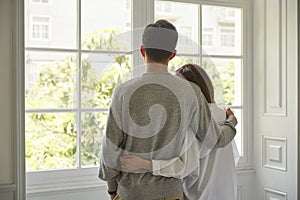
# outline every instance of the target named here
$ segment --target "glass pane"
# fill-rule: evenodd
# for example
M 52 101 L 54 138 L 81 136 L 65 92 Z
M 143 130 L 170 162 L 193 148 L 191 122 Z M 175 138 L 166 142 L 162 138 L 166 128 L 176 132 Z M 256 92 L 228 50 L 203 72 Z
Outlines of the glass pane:
M 76 48 L 77 41 L 76 37 L 77 33 L 77 15 L 76 17 L 77 9 L 77 1 L 73 0 L 51 0 L 51 3 L 34 3 L 34 1 L 25 1 L 25 47 L 60 48 Z
M 207 58 L 203 58 L 202 66 L 207 72 L 210 76 L 214 85 L 215 101 L 220 105 L 232 106 L 230 105 L 241 106 L 242 90 L 242 86 L 241 59 L 227 59 Z
M 206 54 L 211 55 L 215 54 L 218 55 L 241 55 L 242 53 L 241 49 L 242 43 L 242 9 L 240 8 L 225 7 L 202 5 L 202 47 Z
M 199 57 L 193 57 L 179 56 L 175 56 L 169 63 L 168 69 L 170 73 L 175 74 L 175 71 L 182 66 L 189 63 L 198 64 L 199 66 L 200 61 Z
M 176 48 L 178 53 L 199 53 L 199 42 L 198 38 L 199 34 L 199 15 L 198 11 L 199 5 L 197 4 L 179 3 L 164 1 L 155 1 L 155 20 L 161 19 L 165 19 L 172 23 L 176 28 L 179 34 L 178 43 Z
M 131 78 L 131 72 L 132 68 L 131 61 L 132 56 L 128 55 L 106 54 L 84 54 L 82 57 L 82 107 L 89 108 L 99 107 L 102 108 L 108 107 L 111 101 L 112 94 L 114 90 L 117 86 Z
M 243 122 L 242 124 L 243 117 L 242 110 L 240 109 L 233 109 L 231 110 L 235 113 L 234 114 L 238 121 L 238 123 L 236 127 L 236 131 L 237 131 L 236 133 L 235 140 L 239 154 L 242 157 L 244 155 L 243 146 Z
M 76 168 L 76 138 L 77 132 L 75 122 L 75 117 L 73 113 L 27 113 L 25 116 L 25 123 L 26 131 L 25 129 L 26 151 L 26 170 L 29 171 L 42 170 L 57 169 Z
M 131 50 L 131 6 L 129 5 L 132 1 L 116 0 L 103 0 L 82 0 L 82 20 L 81 18 L 82 26 L 81 34 L 82 44 L 81 42 L 82 49 L 87 49 L 91 50 L 95 49 L 102 50 Z
M 75 54 L 66 53 L 32 52 L 27 51 L 25 54 L 26 63 L 25 72 L 25 91 L 26 109 L 33 108 L 71 108 L 75 107 L 76 87 L 77 59 Z
M 93 166 L 99 166 L 99 160 L 102 147 L 102 139 L 105 132 L 106 126 L 107 116 L 107 112 L 102 112 L 98 113 L 92 112 L 88 112 L 90 113 L 83 113 L 82 116 L 82 127 L 81 146 L 82 166 L 86 167 Z

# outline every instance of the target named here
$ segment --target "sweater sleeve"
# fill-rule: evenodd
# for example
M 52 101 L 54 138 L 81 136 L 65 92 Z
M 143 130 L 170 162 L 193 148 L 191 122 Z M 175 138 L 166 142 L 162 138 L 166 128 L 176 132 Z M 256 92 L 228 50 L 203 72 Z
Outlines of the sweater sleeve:
M 120 153 L 121 151 L 120 146 L 122 145 L 124 138 L 124 134 L 120 127 L 121 113 L 120 115 L 121 109 L 121 100 L 118 96 L 114 94 L 110 107 L 108 116 L 107 121 L 107 125 L 104 137 L 102 143 L 102 150 L 101 154 L 100 163 L 99 173 L 98 177 L 103 180 L 107 182 L 108 190 L 111 191 L 116 191 L 118 186 L 117 179 L 120 173 L 121 167 L 119 160 Z
M 221 127 L 221 133 L 218 139 L 216 146 L 218 148 L 222 148 L 224 147 L 231 142 L 234 138 L 236 134 L 236 130 L 235 126 L 237 125 L 237 120 L 235 116 L 234 115 L 230 115 L 225 121 L 223 125 Z
M 185 163 L 184 158 L 185 160 L 185 153 L 183 156 L 174 158 L 169 160 L 152 160 L 152 163 L 153 175 L 162 176 L 168 177 L 181 178 L 181 174 L 182 170 L 184 167 Z
M 198 141 L 197 143 L 196 139 L 190 146 L 182 155 L 183 156 L 173 158 L 168 160 L 152 160 L 152 172 L 155 176 L 156 175 L 168 177 L 172 177 L 181 179 L 185 177 L 191 173 L 197 168 L 199 163 L 197 157 L 199 157 L 198 154 L 197 150 L 199 151 Z

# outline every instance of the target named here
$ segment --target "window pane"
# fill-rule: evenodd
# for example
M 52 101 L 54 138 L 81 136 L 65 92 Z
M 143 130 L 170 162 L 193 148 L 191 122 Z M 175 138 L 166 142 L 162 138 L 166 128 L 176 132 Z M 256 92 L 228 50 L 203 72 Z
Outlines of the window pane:
M 242 39 L 242 9 L 240 8 L 225 7 L 202 5 L 202 47 L 206 54 L 211 55 L 241 55 L 242 53 L 241 49 Z
M 171 22 L 176 28 L 179 33 L 178 43 L 176 48 L 178 53 L 195 53 L 195 54 L 199 52 L 199 42 L 198 38 L 199 34 L 199 27 L 198 12 L 199 4 L 178 3 L 165 1 L 155 1 L 155 20 L 161 19 L 165 19 Z
M 239 59 L 225 59 L 207 58 L 203 58 L 202 67 L 206 69 L 212 80 L 214 86 L 215 94 L 215 101 L 220 105 L 227 105 L 227 106 L 231 105 L 240 106 L 241 104 L 242 91 L 241 90 L 242 86 L 241 60 Z
M 77 59 L 75 54 L 63 53 L 35 52 L 31 52 L 27 51 L 25 57 L 26 61 L 25 72 L 25 91 L 26 109 L 33 108 L 71 108 L 75 107 L 76 87 Z
M 44 2 L 42 3 L 31 3 L 35 1 L 25 1 L 25 46 L 27 47 L 68 48 L 76 48 L 77 41 L 76 37 L 77 33 L 77 14 L 76 16 L 77 10 L 76 11 L 77 1 L 73 0 L 51 0 L 51 4 L 44 0 L 38 2 Z M 40 29 L 36 29 L 36 25 L 40 25 Z M 40 33 L 36 34 L 38 30 Z
M 244 141 L 243 134 L 243 122 L 242 124 L 243 117 L 242 110 L 240 109 L 233 109 L 231 110 L 235 113 L 234 114 L 238 121 L 238 123 L 236 127 L 236 128 L 237 133 L 236 131 L 235 141 L 237 146 L 238 152 L 239 150 L 239 155 L 242 156 L 244 155 L 243 146 L 243 139 Z
M 115 88 L 123 82 L 128 81 L 131 77 L 131 72 L 132 68 L 131 61 L 131 56 L 127 55 L 105 54 L 94 53 L 92 54 L 84 54 L 82 57 L 82 107 L 88 108 L 92 108 L 97 107 L 104 108 L 108 107 L 111 101 L 112 94 Z
M 72 168 L 76 167 L 76 136 L 77 132 L 75 122 L 75 117 L 73 113 L 27 113 L 25 117 L 25 124 L 26 130 L 25 129 L 26 144 L 26 170 L 29 171 L 39 170 L 58 169 Z
M 131 50 L 131 39 L 130 30 L 129 26 L 131 22 L 131 9 L 124 9 L 124 0 L 105 0 L 107 1 L 99 0 L 82 0 L 82 25 L 81 36 L 82 41 L 81 45 L 83 49 L 87 49 L 92 50 L 92 49 L 107 50 Z
M 82 166 L 86 167 L 95 166 L 99 166 L 100 150 L 101 152 L 102 146 L 102 138 L 104 134 L 106 126 L 107 112 L 102 112 L 98 113 L 92 112 L 88 112 L 90 113 L 83 113 L 82 116 L 82 125 L 81 146 Z

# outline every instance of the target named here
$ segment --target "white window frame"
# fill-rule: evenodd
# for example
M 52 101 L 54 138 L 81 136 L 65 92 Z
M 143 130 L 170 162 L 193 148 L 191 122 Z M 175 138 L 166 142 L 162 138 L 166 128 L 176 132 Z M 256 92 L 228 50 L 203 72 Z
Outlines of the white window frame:
M 106 188 L 106 184 L 98 179 L 95 175 L 97 175 L 97 167 L 80 170 L 76 169 L 66 170 L 53 170 L 46 173 L 42 172 L 37 172 L 37 177 L 30 177 L 30 174 L 26 174 L 25 169 L 25 120 L 24 71 L 24 51 L 25 53 L 24 40 L 24 0 L 15 0 L 15 10 L 14 53 L 15 60 L 14 64 L 15 100 L 15 110 L 14 114 L 15 122 L 14 137 L 16 137 L 14 147 L 15 151 L 16 179 L 16 200 L 23 200 L 25 197 L 25 192 L 29 195 L 40 194 L 65 190 L 73 190 L 91 188 Z M 251 66 L 251 36 L 250 32 L 251 28 L 251 19 L 248 14 L 250 10 L 250 7 L 245 0 L 216 0 L 213 2 L 194 0 L 173 0 L 173 2 L 180 2 L 210 5 L 237 7 L 243 9 L 243 34 L 244 42 L 242 46 L 243 57 L 243 77 L 245 78 L 242 90 L 247 91 L 243 99 L 244 111 L 244 121 L 248 122 L 243 125 L 244 133 L 243 137 L 244 149 L 244 157 L 240 159 L 239 167 L 242 171 L 253 167 L 252 160 L 252 115 L 251 111 L 252 105 L 252 90 L 251 81 L 252 71 L 249 66 Z M 141 28 L 154 20 L 154 0 L 133 0 L 132 9 L 132 28 Z M 135 55 L 133 59 L 134 65 L 143 61 Z M 53 177 L 54 182 L 49 182 L 48 175 Z M 133 48 L 136 48 L 138 43 L 133 40 Z M 27 188 L 27 192 L 25 189 L 25 185 Z M 26 185 L 26 178 L 28 181 Z M 76 1 L 81 2 L 81 0 Z

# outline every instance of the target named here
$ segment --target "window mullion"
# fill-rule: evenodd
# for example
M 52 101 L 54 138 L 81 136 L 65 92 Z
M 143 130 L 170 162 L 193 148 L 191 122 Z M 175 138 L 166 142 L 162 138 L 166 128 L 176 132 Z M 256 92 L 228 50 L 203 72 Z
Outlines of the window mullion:
M 79 51 L 78 56 L 78 62 L 77 66 L 78 66 L 77 89 L 77 95 L 78 93 L 77 100 L 77 105 L 78 111 L 76 112 L 77 118 L 77 133 L 76 150 L 77 154 L 76 155 L 77 159 L 77 164 L 78 168 L 81 168 L 81 135 L 82 129 L 81 118 L 82 114 L 81 107 L 81 94 L 82 96 L 81 89 L 81 56 L 82 58 L 81 51 L 81 0 L 77 0 L 77 21 L 78 19 L 77 34 L 78 38 L 77 39 L 77 47 Z
M 199 30 L 198 40 L 200 45 L 199 46 L 199 51 L 200 57 L 199 64 L 202 65 L 202 56 L 203 52 L 202 45 L 202 4 L 199 4 L 198 7 L 198 11 L 199 15 L 198 13 Z
M 79 108 L 81 109 L 66 108 L 57 109 L 51 108 L 47 109 L 35 108 L 25 109 L 25 113 L 53 113 L 62 112 L 60 113 L 67 112 L 74 112 L 76 113 L 81 111 L 82 112 L 107 112 L 108 110 L 108 108 Z
M 155 4 L 154 6 L 155 2 L 154 0 L 146 0 L 146 11 L 147 9 L 146 24 L 144 25 L 151 23 L 153 23 L 155 19 L 154 12 L 155 12 L 154 10 Z
M 141 34 L 142 29 L 150 22 L 154 22 L 154 0 L 132 0 L 132 34 L 133 60 L 133 64 L 132 77 L 135 77 L 144 72 L 144 70 L 142 66 L 144 66 L 144 62 L 142 57 L 140 56 L 139 47 L 140 49 L 140 44 L 141 42 L 139 37 L 136 37 L 136 34 Z M 145 18 L 145 14 L 146 12 L 146 16 Z
M 204 57 L 209 58 L 213 58 L 228 59 L 243 59 L 243 56 L 242 56 L 236 55 L 238 56 L 232 55 L 228 55 L 222 54 L 224 55 L 218 54 L 220 55 L 214 54 L 208 54 L 210 55 L 205 54 L 201 56 Z

